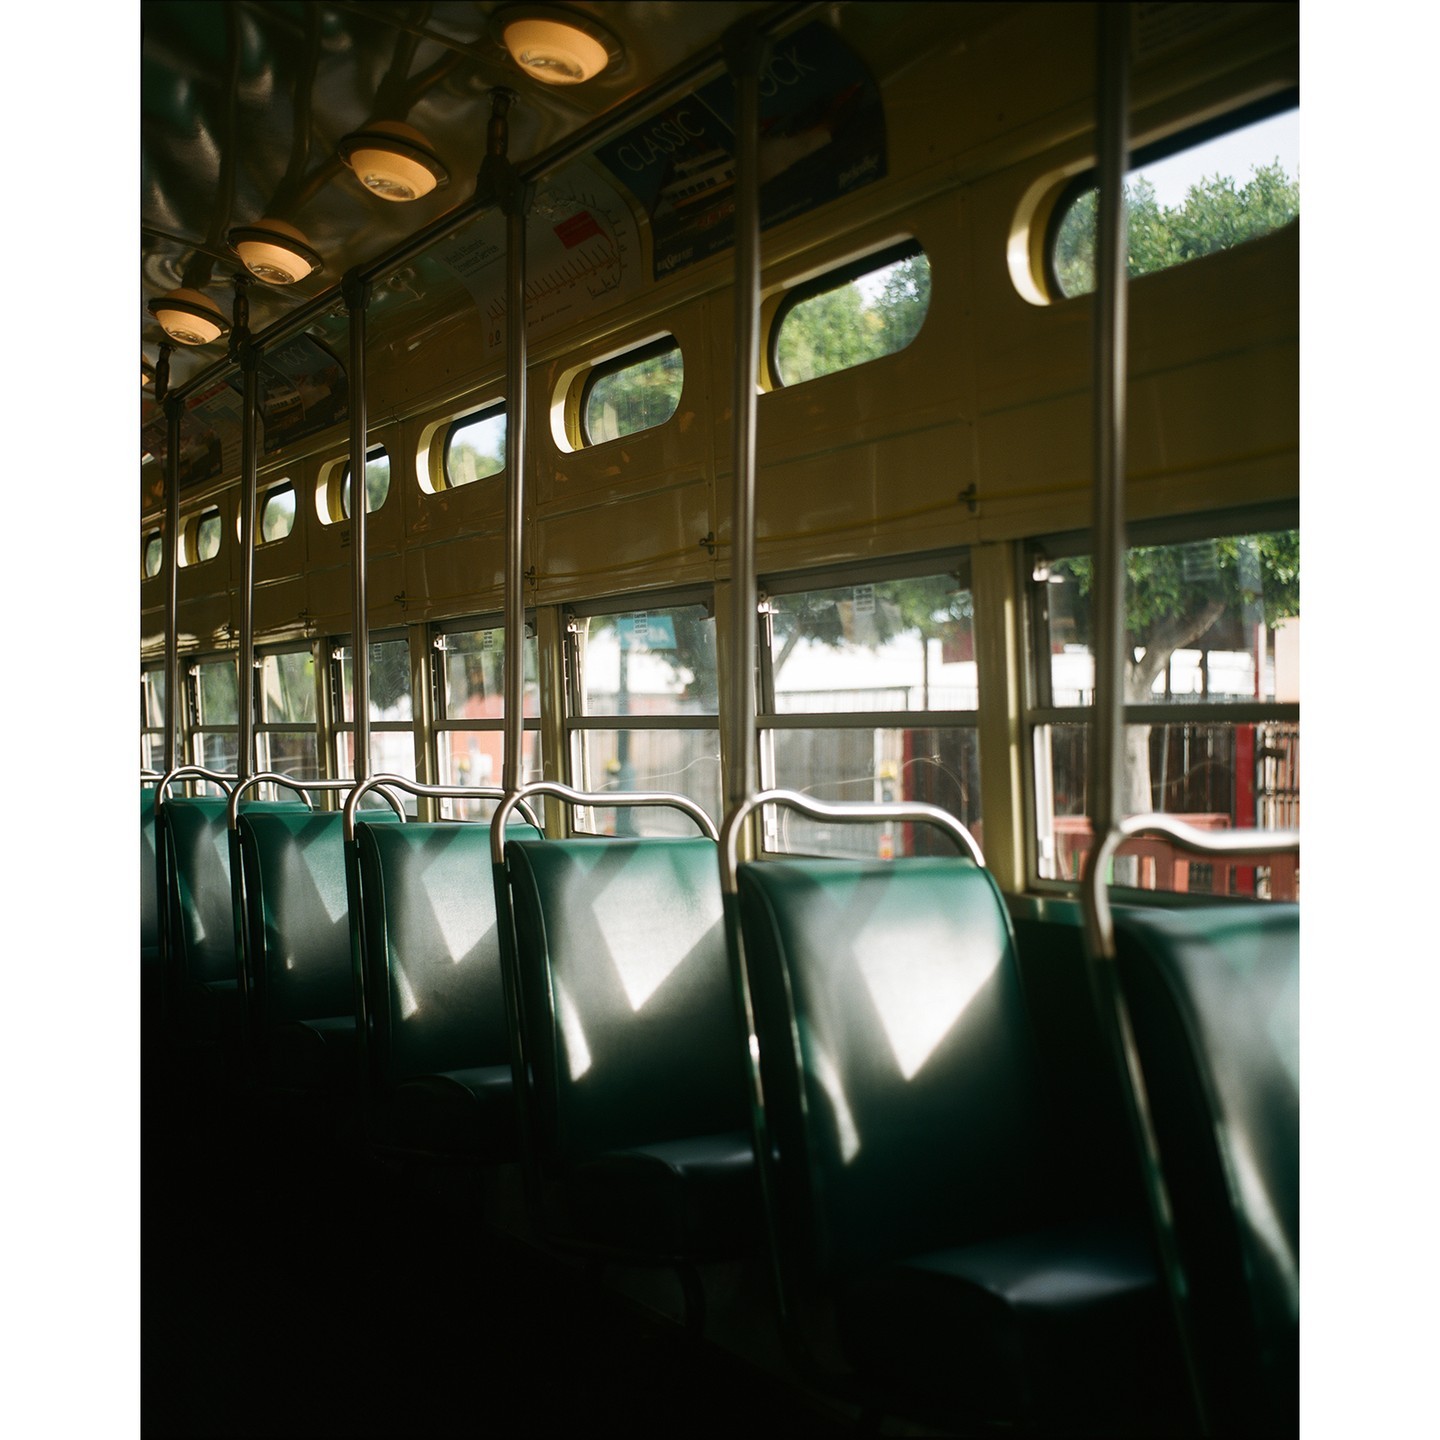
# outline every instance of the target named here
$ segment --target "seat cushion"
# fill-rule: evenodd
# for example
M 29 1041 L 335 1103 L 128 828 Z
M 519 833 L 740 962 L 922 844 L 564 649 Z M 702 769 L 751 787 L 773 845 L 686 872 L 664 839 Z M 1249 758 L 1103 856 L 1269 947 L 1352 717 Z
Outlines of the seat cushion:
M 283 1089 L 314 1091 L 337 1091 L 355 1083 L 357 1062 L 355 1016 L 349 1014 L 279 1024 L 269 1033 L 268 1072 L 271 1083 Z
M 390 1088 L 377 1102 L 373 1119 L 373 1142 L 389 1150 L 419 1155 L 475 1158 L 496 1163 L 519 1157 L 519 1141 L 511 1069 L 507 1065 L 478 1067 L 407 1079 Z
M 734 1131 L 666 1141 L 614 1151 L 576 1167 L 567 1186 L 570 1223 L 576 1234 L 587 1241 L 625 1252 L 695 1257 L 744 1254 L 759 1244 L 762 1233 L 761 1197 L 749 1131 Z
M 860 1375 L 985 1421 L 1069 1430 L 1116 1426 L 1130 1434 L 1163 1424 L 1166 1398 L 1181 1394 L 1173 1332 L 1162 1287 L 1143 1230 L 1119 1222 L 1088 1221 L 968 1244 L 882 1266 L 841 1286 L 837 1311 L 842 1347 Z

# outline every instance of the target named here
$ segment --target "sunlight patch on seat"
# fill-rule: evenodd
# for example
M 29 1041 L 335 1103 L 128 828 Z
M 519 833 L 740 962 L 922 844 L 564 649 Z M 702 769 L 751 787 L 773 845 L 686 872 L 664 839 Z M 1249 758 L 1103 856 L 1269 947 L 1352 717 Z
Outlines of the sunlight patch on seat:
M 420 1008 L 407 974 L 403 966 L 396 961 L 394 965 L 395 986 L 398 992 L 401 1020 L 408 1020 L 416 1014 Z
M 633 1012 L 638 1013 L 670 975 L 721 921 L 718 905 L 707 904 L 701 896 L 667 897 L 667 903 L 646 904 L 631 885 L 607 887 L 594 902 L 598 931 L 605 939 Z
M 856 942 L 861 973 L 884 1026 L 886 1037 L 903 1078 L 908 1082 L 918 1072 L 998 966 L 1001 952 L 992 941 L 962 947 L 953 926 L 921 917 L 906 919 L 889 912 L 861 930 Z
M 1252 1229 L 1271 1260 L 1276 1277 L 1282 1286 L 1289 1314 L 1292 1319 L 1299 1315 L 1299 1294 L 1298 1257 L 1292 1248 L 1283 1223 L 1274 1206 L 1265 1180 L 1256 1163 L 1247 1138 L 1232 1126 L 1224 1126 L 1226 1155 L 1230 1158 L 1232 1174 Z
M 1266 1028 L 1277 1055 L 1298 1092 L 1300 1087 L 1299 982 L 1298 967 L 1294 967 L 1287 976 L 1284 988 L 1272 1004 Z
M 556 980 L 555 985 L 556 1004 L 571 1080 L 578 1080 L 591 1068 L 592 1060 L 578 1011 L 567 992 Z
M 811 1058 L 810 1069 L 829 1099 L 835 1117 L 843 1164 L 849 1165 L 860 1152 L 861 1141 L 840 1077 L 833 1059 L 828 1052 L 814 1041 L 814 1036 L 809 1035 L 805 1047 Z
M 495 928 L 493 910 L 487 913 L 484 904 L 448 904 L 441 901 L 435 905 L 434 914 L 444 941 L 449 963 L 459 965 Z

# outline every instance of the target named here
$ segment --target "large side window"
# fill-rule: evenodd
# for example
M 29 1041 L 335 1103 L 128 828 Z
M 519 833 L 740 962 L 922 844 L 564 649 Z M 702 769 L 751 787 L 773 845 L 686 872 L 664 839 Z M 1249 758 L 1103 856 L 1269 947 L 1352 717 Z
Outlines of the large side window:
M 1135 279 L 1266 235 L 1299 218 L 1298 111 L 1292 104 L 1275 114 L 1273 101 L 1260 114 L 1253 108 L 1139 151 L 1125 181 L 1128 228 L 1128 274 Z M 1055 205 L 1046 248 L 1051 294 L 1068 299 L 1094 290 L 1095 236 L 1097 197 L 1093 172 L 1072 181 Z
M 257 729 L 260 768 L 302 778 L 318 778 L 321 773 L 316 705 L 316 681 L 313 651 L 309 648 L 262 653 L 258 664 L 259 715 Z
M 929 307 L 931 283 L 930 261 L 923 250 L 913 241 L 831 271 L 794 287 L 780 304 L 770 330 L 769 366 L 772 383 L 784 386 L 798 384 L 898 352 L 910 345 L 924 322 Z
M 1124 812 L 1165 812 L 1206 830 L 1237 827 L 1290 828 L 1299 824 L 1299 530 L 1284 525 L 1187 534 L 1133 545 L 1126 553 L 1126 588 Z M 1088 718 L 1095 682 L 1091 632 L 1092 565 L 1085 538 L 1034 544 L 1030 552 L 1033 671 L 1030 725 L 1033 746 L 1036 832 L 1035 879 L 1075 882 L 1092 839 L 1088 785 Z M 1277 857 L 1274 865 L 1198 864 L 1160 841 L 1141 841 L 1121 852 L 1115 879 L 1144 888 L 1294 898 L 1297 881 L 1294 857 Z M 1132 527 L 1132 539 L 1150 541 L 1142 527 Z
M 712 605 L 698 598 L 681 597 L 670 603 L 647 598 L 644 608 L 609 609 L 571 614 L 569 626 L 571 694 L 567 723 L 572 749 L 572 772 L 584 790 L 651 790 L 679 793 L 695 801 L 718 822 L 720 815 L 720 762 L 715 624 Z M 618 834 L 695 834 L 694 825 L 679 812 L 645 808 L 605 810 L 598 807 L 578 821 L 583 827 Z
M 235 772 L 238 756 L 238 679 L 234 655 L 197 661 L 189 669 L 192 755 L 194 763 L 223 772 Z
M 142 724 L 141 731 L 142 745 L 141 768 L 163 772 L 165 764 L 165 702 L 166 680 L 164 667 L 144 668 L 141 673 Z
M 416 775 L 411 677 L 408 641 L 402 636 L 371 638 L 369 672 L 370 739 L 369 773 L 390 772 L 414 779 Z M 335 697 L 337 772 L 342 778 L 355 776 L 355 718 L 353 702 L 353 649 L 348 642 L 340 642 L 332 652 L 332 679 Z M 413 810 L 415 797 L 406 796 L 407 803 Z
M 460 623 L 441 627 L 434 636 L 436 709 L 435 728 L 440 784 L 459 786 L 499 786 L 502 782 L 504 751 L 504 675 L 505 635 L 502 627 Z M 527 624 L 523 660 L 523 750 L 520 769 L 521 783 L 541 779 L 537 653 L 533 629 Z M 443 800 L 441 813 L 451 819 L 485 819 L 493 812 L 494 802 Z
M 795 577 L 766 581 L 762 616 L 760 729 L 762 781 L 829 801 L 919 800 L 947 809 L 981 837 L 977 716 L 978 690 L 968 556 L 944 569 L 930 564 L 912 574 Z M 884 825 L 823 826 L 786 811 L 767 822 L 766 847 L 777 851 L 881 857 L 951 850 L 944 838 L 923 827 Z

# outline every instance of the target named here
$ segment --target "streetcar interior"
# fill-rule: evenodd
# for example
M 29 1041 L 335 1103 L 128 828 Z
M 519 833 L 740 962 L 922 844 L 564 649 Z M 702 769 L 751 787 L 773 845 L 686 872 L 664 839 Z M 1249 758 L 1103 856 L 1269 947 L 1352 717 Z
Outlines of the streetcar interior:
M 1299 1430 L 1300 19 L 1293 4 L 143 3 L 138 7 L 142 362 L 140 522 L 132 531 L 141 689 L 141 1421 L 144 1434 L 453 1433 L 475 1422 L 477 1383 L 509 1427 L 726 1433 L 753 1419 L 800 1433 L 1293 1434 Z

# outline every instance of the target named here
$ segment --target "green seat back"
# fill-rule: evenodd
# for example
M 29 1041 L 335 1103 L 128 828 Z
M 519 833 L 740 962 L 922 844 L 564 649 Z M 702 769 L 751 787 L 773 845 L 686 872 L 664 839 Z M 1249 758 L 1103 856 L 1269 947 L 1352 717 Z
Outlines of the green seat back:
M 357 835 L 372 1074 L 383 1087 L 418 1076 L 510 1063 L 510 1052 L 489 850 L 490 825 L 471 823 L 410 823 L 403 826 L 360 826 Z M 532 826 L 514 826 L 514 834 L 540 838 Z
M 1299 1217 L 1299 907 L 1250 904 L 1176 910 L 1116 908 L 1117 959 L 1152 1109 L 1194 1321 L 1199 1359 L 1217 1434 L 1239 1429 L 1293 1431 L 1298 1421 Z
M 167 914 L 171 972 L 179 983 L 210 985 L 237 980 L 225 798 L 169 796 L 163 801 L 163 830 L 166 849 Z
M 961 858 L 938 857 L 886 862 L 784 860 L 745 864 L 739 872 L 738 904 L 760 1053 L 782 1260 L 794 1284 L 821 1282 L 882 1262 L 1026 1228 L 1047 1196 L 1041 1089 L 1008 916 L 990 873 Z
M 741 1045 L 736 1011 L 729 987 L 715 844 L 707 840 L 513 841 L 506 850 L 523 1021 L 533 1087 L 535 1140 L 541 1165 L 554 1171 L 626 1147 L 740 1129 L 746 1124 Z
M 278 1025 L 355 1014 L 355 1003 L 342 818 L 341 813 L 275 808 L 263 812 L 247 808 L 241 812 L 238 829 L 245 884 L 248 975 L 255 990 L 254 1006 L 261 1033 Z M 373 812 L 360 826 L 397 819 L 389 810 Z
M 141 787 L 140 908 L 141 920 L 141 956 L 150 956 L 158 953 L 160 942 L 154 803 L 155 787 L 153 783 L 143 783 Z

